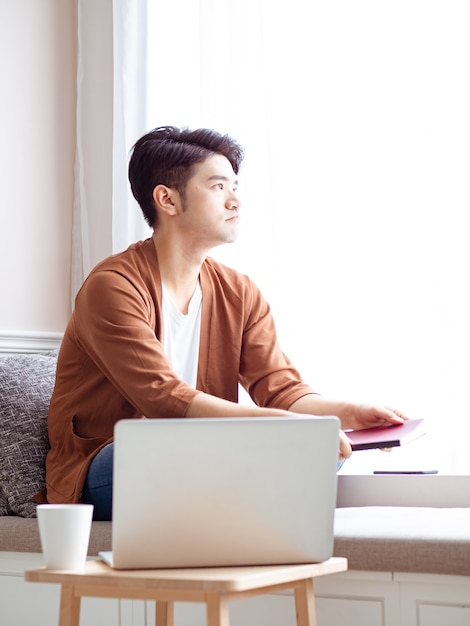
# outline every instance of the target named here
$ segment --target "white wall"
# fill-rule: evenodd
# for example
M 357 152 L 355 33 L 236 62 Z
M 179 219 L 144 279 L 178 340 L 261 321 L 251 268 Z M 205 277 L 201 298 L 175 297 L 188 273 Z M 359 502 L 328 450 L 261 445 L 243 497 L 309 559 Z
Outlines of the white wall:
M 62 332 L 70 314 L 70 283 L 71 227 L 75 141 L 76 25 L 76 0 L 0 0 L 0 74 L 1 78 L 0 119 L 0 299 L 0 331 L 36 331 L 48 333 Z

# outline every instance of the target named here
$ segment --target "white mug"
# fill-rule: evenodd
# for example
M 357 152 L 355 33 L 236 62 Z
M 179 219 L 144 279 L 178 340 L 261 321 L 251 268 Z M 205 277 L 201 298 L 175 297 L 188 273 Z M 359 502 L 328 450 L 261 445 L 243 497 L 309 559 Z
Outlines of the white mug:
M 93 505 L 85 504 L 44 504 L 37 506 L 37 514 L 39 531 L 42 549 L 46 568 L 58 570 L 73 570 L 82 571 L 85 567 L 90 535 L 93 511 Z

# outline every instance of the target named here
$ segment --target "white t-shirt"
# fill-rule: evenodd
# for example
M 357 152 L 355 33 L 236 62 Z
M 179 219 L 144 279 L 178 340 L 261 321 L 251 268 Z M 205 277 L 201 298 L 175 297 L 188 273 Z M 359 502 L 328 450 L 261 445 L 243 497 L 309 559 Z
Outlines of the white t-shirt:
M 162 284 L 162 311 L 163 323 L 162 344 L 165 352 L 174 370 L 179 378 L 195 389 L 197 378 L 202 302 L 202 291 L 198 281 L 195 291 L 190 301 L 187 315 L 183 314 L 175 304 L 164 284 Z

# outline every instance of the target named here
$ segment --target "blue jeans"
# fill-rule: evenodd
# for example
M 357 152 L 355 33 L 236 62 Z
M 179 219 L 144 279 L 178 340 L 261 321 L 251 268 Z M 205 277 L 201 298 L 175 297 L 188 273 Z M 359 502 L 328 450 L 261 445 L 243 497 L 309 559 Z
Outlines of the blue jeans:
M 94 505 L 93 519 L 99 521 L 108 521 L 112 520 L 112 490 L 113 468 L 113 458 L 114 444 L 112 443 L 106 446 L 95 456 L 90 465 L 82 492 L 82 502 Z

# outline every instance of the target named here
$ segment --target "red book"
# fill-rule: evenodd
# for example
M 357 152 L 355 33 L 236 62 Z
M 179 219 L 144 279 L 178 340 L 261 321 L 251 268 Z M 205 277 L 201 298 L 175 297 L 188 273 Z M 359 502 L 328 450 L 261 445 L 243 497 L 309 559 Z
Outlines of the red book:
M 410 442 L 425 434 L 425 431 L 422 418 L 414 420 L 407 420 L 403 424 L 383 426 L 345 432 L 346 436 L 352 441 L 352 451 L 379 448 L 390 448 L 400 446 Z

